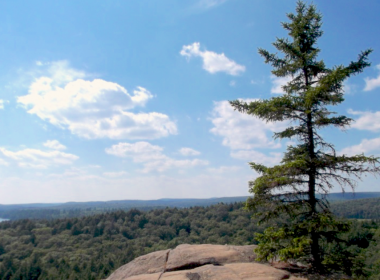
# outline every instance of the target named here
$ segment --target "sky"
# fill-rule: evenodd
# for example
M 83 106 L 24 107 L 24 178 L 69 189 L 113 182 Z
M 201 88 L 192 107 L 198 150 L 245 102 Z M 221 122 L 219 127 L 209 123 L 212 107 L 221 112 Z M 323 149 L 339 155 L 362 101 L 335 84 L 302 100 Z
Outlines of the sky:
M 288 37 L 280 22 L 287 21 L 286 13 L 294 12 L 296 1 L 270 0 L 160 0 L 102 1 L 98 0 L 64 1 L 35 0 L 31 1 L 0 1 L 0 204 L 51 202 L 123 200 L 127 199 L 202 198 L 249 195 L 247 182 L 259 176 L 247 165 L 252 161 L 270 166 L 279 163 L 289 141 L 274 141 L 271 134 L 285 127 L 284 123 L 269 123 L 233 110 L 227 101 L 238 99 L 248 100 L 278 96 L 288 79 L 274 77 L 257 50 L 263 48 L 275 53 L 272 43 L 278 38 Z M 380 156 L 380 49 L 379 24 L 380 2 L 371 0 L 314 0 L 314 4 L 323 15 L 323 37 L 319 40 L 320 56 L 328 67 L 347 64 L 356 59 L 359 53 L 369 48 L 375 51 L 369 56 L 372 65 L 359 75 L 345 81 L 346 101 L 333 109 L 356 120 L 347 130 L 328 129 L 320 133 L 342 154 L 364 154 Z M 369 176 L 358 182 L 356 191 L 380 191 L 379 179 Z M 342 191 L 337 187 L 332 192 Z

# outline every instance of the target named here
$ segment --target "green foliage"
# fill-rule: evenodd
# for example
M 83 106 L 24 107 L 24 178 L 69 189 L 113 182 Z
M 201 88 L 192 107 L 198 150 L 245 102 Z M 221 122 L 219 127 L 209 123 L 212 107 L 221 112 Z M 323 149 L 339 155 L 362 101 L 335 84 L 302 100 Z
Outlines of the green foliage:
M 258 233 L 255 234 L 255 238 L 259 243 L 259 247 L 255 250 L 259 257 L 256 259 L 259 261 L 264 261 L 268 260 L 273 261 L 277 259 L 284 261 L 291 259 L 299 259 L 305 255 L 305 251 L 310 246 L 311 240 L 305 236 L 297 237 L 293 232 L 286 228 L 268 227 L 264 232 L 264 234 Z
M 201 207 L 194 207 L 180 210 L 174 208 L 158 209 L 145 212 L 135 209 L 128 211 L 119 211 L 79 218 L 48 220 L 21 220 L 4 222 L 0 223 L 0 280 L 33 279 L 104 279 L 113 271 L 122 265 L 141 255 L 154 251 L 171 248 L 183 243 L 198 244 L 204 243 L 246 245 L 254 243 L 254 232 L 263 231 L 263 227 L 257 227 L 250 217 L 250 213 L 243 209 L 243 202 L 233 204 L 219 204 L 205 208 Z
M 0 280 L 31 279 L 74 279 L 87 280 L 104 279 L 117 268 L 139 256 L 153 251 L 171 248 L 183 243 L 196 244 L 206 243 L 243 245 L 255 243 L 254 236 L 256 232 L 261 245 L 269 242 L 262 242 L 261 237 L 265 238 L 281 251 L 281 256 L 295 258 L 308 248 L 307 235 L 302 241 L 296 238 L 304 228 L 291 228 L 287 220 L 282 217 L 272 221 L 271 228 L 264 231 L 264 226 L 256 226 L 257 220 L 251 220 L 250 213 L 244 209 L 244 203 L 222 204 L 207 207 L 196 207 L 185 209 L 158 209 L 146 212 L 134 209 L 127 212 L 119 211 L 79 218 L 48 220 L 20 220 L 0 223 L 0 245 L 3 249 L 0 255 Z M 380 275 L 380 235 L 379 224 L 375 222 L 362 222 L 352 221 L 351 230 L 338 236 L 345 242 L 329 242 L 327 238 L 321 244 L 325 265 L 332 268 L 346 266 L 345 273 L 370 279 L 371 275 Z M 270 247 L 260 246 L 264 254 L 271 253 Z M 144 221 L 144 226 L 140 228 L 140 221 Z M 288 223 L 288 227 L 277 227 Z
M 246 197 L 224 197 L 220 198 L 200 199 L 170 199 L 148 200 L 125 200 L 115 201 L 93 202 L 72 202 L 60 204 L 31 204 L 9 205 L 0 205 L 0 217 L 12 220 L 25 219 L 48 219 L 69 218 L 80 217 L 121 210 L 127 211 L 133 209 L 138 209 L 144 211 L 156 209 L 165 209 L 166 207 L 179 208 L 201 206 L 208 206 L 220 203 L 227 203 L 242 202 L 246 200 Z
M 349 203 L 343 202 L 336 202 L 331 204 L 331 208 L 334 213 L 338 216 L 347 218 L 362 219 L 380 219 L 380 198 L 372 198 L 368 199 L 363 199 L 353 200 Z
M 352 177 L 360 178 L 363 173 L 380 173 L 379 159 L 372 156 L 359 155 L 351 156 L 337 154 L 333 144 L 326 142 L 318 132 L 322 129 L 332 126 L 343 129 L 353 121 L 349 118 L 335 113 L 330 108 L 344 101 L 343 81 L 351 76 L 361 72 L 370 65 L 368 59 L 371 49 L 360 53 L 358 59 L 347 66 L 338 65 L 328 69 L 323 61 L 318 59 L 317 41 L 322 35 L 322 17 L 314 5 L 308 5 L 298 0 L 295 14 L 288 14 L 289 22 L 282 23 L 284 29 L 288 31 L 289 38 L 283 39 L 279 38 L 273 45 L 284 56 L 280 57 L 261 48 L 258 53 L 273 67 L 272 74 L 278 77 L 291 77 L 291 81 L 283 86 L 284 94 L 265 100 L 258 100 L 248 103 L 241 100 L 232 101 L 231 105 L 237 110 L 254 116 L 269 122 L 285 121 L 289 124 L 288 128 L 274 134 L 274 139 L 290 138 L 297 143 L 293 146 L 289 146 L 280 164 L 272 167 L 267 167 L 259 163 L 250 163 L 251 167 L 261 175 L 256 180 L 249 182 L 250 192 L 255 195 L 247 201 L 247 207 L 254 212 L 261 222 L 267 222 L 286 213 L 291 221 L 291 225 L 281 225 L 279 229 L 271 229 L 258 237 L 261 241 L 258 253 L 261 258 L 271 259 L 275 256 L 285 259 L 300 259 L 312 264 L 315 270 L 322 271 L 326 262 L 321 245 L 324 241 L 339 242 L 338 233 L 347 230 L 347 225 L 336 220 L 331 213 L 329 204 L 325 196 L 335 186 L 355 188 L 355 182 Z M 323 194 L 320 199 L 316 194 Z

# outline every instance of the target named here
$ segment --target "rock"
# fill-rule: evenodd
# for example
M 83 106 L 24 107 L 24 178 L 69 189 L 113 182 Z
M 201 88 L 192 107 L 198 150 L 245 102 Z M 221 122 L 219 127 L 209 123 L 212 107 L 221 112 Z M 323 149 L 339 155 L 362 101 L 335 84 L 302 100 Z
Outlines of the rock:
M 196 267 L 208 264 L 215 264 L 215 265 L 228 263 L 245 262 L 252 262 L 255 258 L 253 251 L 256 245 L 242 246 L 214 245 L 209 244 L 197 245 L 182 244 L 178 246 L 170 252 L 166 268 L 166 271 L 172 271 L 180 269 Z
M 160 280 L 209 280 L 213 279 L 224 280 L 240 280 L 232 271 L 228 269 L 223 266 L 207 265 L 203 265 L 205 266 L 198 267 L 191 270 L 184 270 L 169 272 L 163 274 Z
M 164 273 L 160 279 L 161 280 L 275 280 L 288 279 L 291 273 L 273 268 L 267 265 L 256 263 L 235 263 L 233 264 L 226 264 L 222 266 L 208 265 L 201 266 L 191 270 L 186 270 L 170 272 Z
M 122 280 L 126 279 L 124 280 L 156 280 L 160 279 L 160 277 L 162 273 L 154 273 L 152 274 L 145 274 L 137 275 L 126 278 L 118 278 L 118 279 Z
M 146 274 L 150 274 L 159 272 L 160 273 L 164 271 L 166 261 L 170 250 L 161 250 L 163 251 L 158 251 L 141 256 L 135 259 L 127 264 L 123 266 L 118 269 L 107 278 L 107 280 L 117 280 L 126 279 L 126 278 L 135 280 L 135 278 L 128 278 L 129 277 L 136 275 Z M 149 280 L 152 278 L 136 278 L 137 279 L 145 280 Z
M 166 250 L 154 252 L 137 258 L 131 262 L 121 267 L 111 274 L 107 280 L 279 280 L 284 279 L 301 280 L 301 278 L 296 278 L 286 271 L 274 268 L 266 264 L 258 263 L 254 262 L 255 258 L 253 251 L 256 245 L 244 246 L 212 245 L 208 244 L 200 245 L 192 245 L 184 244 L 178 246 L 172 250 Z
M 241 278 L 238 279 L 251 280 L 258 279 L 262 280 L 266 279 L 267 280 L 274 280 L 287 279 L 290 277 L 290 273 L 286 271 L 276 269 L 268 265 L 256 263 L 238 263 L 234 264 L 227 264 L 224 266 L 232 270 Z
M 271 266 L 278 269 L 286 270 L 293 273 L 298 273 L 306 270 L 310 267 L 308 266 L 306 266 L 300 263 L 279 262 L 278 261 L 271 263 Z

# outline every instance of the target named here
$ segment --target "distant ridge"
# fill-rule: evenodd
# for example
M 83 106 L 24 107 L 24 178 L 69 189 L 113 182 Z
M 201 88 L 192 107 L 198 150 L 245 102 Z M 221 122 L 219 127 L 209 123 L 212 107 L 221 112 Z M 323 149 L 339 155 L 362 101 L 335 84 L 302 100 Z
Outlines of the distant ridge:
M 238 196 L 236 197 L 226 197 L 204 198 L 163 198 L 155 200 L 122 200 L 100 201 L 78 202 L 52 203 L 43 203 L 21 204 L 10 204 L 8 205 L 0 204 L 0 210 L 22 209 L 41 208 L 47 208 L 58 209 L 75 208 L 82 209 L 80 208 L 97 207 L 113 208 L 126 207 L 130 208 L 137 207 L 152 207 L 150 206 L 178 207 L 205 206 L 220 203 L 230 203 L 246 201 L 249 196 Z M 331 193 L 326 196 L 331 201 L 339 201 L 380 197 L 380 192 L 347 192 L 343 193 Z
M 346 192 L 344 193 L 331 193 L 326 197 L 331 201 L 335 201 L 340 200 L 338 201 L 347 200 L 352 200 L 370 198 L 375 198 L 380 197 L 380 192 Z
M 79 202 L 53 203 L 16 204 L 10 205 L 0 205 L 0 218 L 4 218 L 13 220 L 18 219 L 50 219 L 64 217 L 75 217 L 111 211 L 122 210 L 127 210 L 135 208 L 141 210 L 149 210 L 168 207 L 173 208 L 186 208 L 198 206 L 209 206 L 220 203 L 229 203 L 242 202 L 246 201 L 249 196 L 240 196 L 236 197 L 231 197 L 209 198 L 200 199 L 192 198 L 183 198 L 179 199 L 173 198 L 164 198 L 156 200 L 123 200 L 101 201 Z M 380 198 L 380 192 L 359 192 L 355 193 L 349 192 L 344 193 L 332 193 L 326 196 L 330 202 L 342 202 L 352 200 L 375 198 Z

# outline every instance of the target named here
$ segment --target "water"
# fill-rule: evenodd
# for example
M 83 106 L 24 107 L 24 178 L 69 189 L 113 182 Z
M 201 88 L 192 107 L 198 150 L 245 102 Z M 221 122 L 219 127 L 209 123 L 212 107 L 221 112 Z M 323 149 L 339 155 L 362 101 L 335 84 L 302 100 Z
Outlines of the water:
M 10 220 L 8 219 L 0 218 L 0 222 L 6 221 Z

